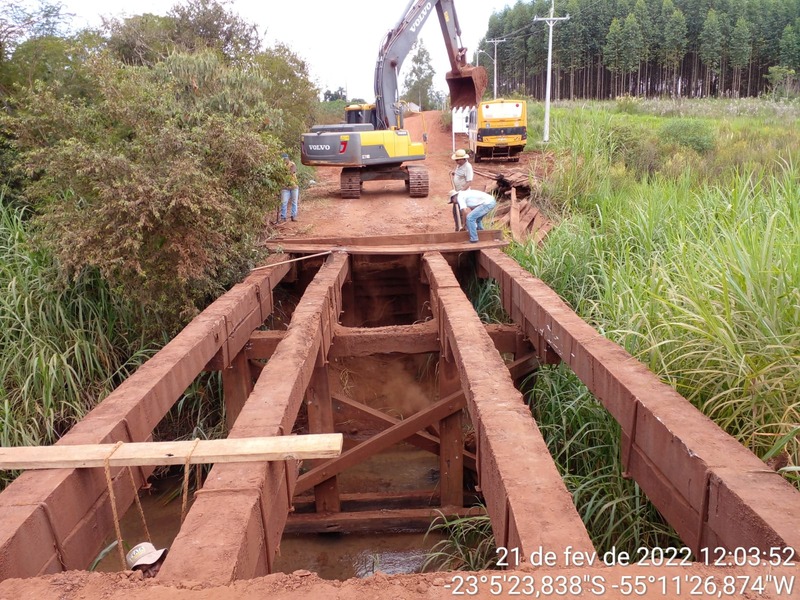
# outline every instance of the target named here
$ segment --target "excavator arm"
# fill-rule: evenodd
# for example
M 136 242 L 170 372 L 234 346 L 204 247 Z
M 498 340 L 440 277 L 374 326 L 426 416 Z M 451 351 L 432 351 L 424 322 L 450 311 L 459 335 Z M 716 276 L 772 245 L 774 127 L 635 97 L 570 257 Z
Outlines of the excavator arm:
M 393 29 L 388 32 L 381 45 L 375 71 L 375 82 L 376 108 L 379 130 L 399 127 L 401 108 L 397 103 L 398 93 L 398 75 L 403 62 L 418 38 L 421 29 L 434 9 L 437 13 L 452 70 L 446 76 L 450 93 L 452 107 L 476 105 L 480 100 L 486 87 L 488 79 L 484 69 L 466 64 L 466 49 L 461 46 L 460 37 L 461 33 L 454 6 L 453 0 L 410 0 L 405 12 Z

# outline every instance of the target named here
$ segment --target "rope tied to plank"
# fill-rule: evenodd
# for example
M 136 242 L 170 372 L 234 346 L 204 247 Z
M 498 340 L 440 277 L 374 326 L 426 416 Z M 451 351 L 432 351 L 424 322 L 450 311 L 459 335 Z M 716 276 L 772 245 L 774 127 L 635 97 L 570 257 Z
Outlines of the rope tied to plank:
M 334 252 L 331 250 L 314 254 L 303 256 L 298 257 L 258 267 L 253 268 L 250 272 L 252 273 L 267 269 L 270 269 L 276 266 L 295 262 L 332 254 Z
M 104 469 L 112 511 L 118 551 L 123 571 L 127 568 L 119 520 L 113 484 L 110 471 L 110 459 L 115 452 L 123 445 L 123 441 L 118 441 L 104 459 Z
M 200 440 L 199 438 L 195 438 L 194 443 L 185 458 L 184 469 L 184 473 L 182 495 L 181 518 L 181 525 L 184 522 L 186 514 L 186 510 L 188 498 L 188 490 L 190 467 L 190 459 Z M 197 484 L 199 488 L 199 480 Z
M 134 493 L 134 497 L 139 513 L 143 526 L 147 541 L 152 543 L 152 539 L 147 524 L 140 497 L 138 488 L 136 485 L 132 470 L 129 466 L 127 469 Z

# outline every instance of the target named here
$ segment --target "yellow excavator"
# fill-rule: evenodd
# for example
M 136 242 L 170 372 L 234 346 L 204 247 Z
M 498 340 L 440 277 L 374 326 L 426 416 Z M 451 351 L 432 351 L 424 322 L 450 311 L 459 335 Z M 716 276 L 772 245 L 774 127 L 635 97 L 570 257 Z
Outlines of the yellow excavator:
M 427 197 L 429 189 L 428 171 L 424 166 L 404 163 L 425 160 L 425 142 L 412 140 L 403 123 L 405 105 L 398 100 L 398 76 L 403 62 L 418 38 L 421 28 L 436 9 L 452 69 L 446 75 L 452 107 L 471 107 L 479 103 L 488 81 L 484 67 L 469 65 L 466 61 L 466 49 L 460 45 L 461 32 L 452 0 L 411 0 L 398 23 L 388 32 L 381 45 L 376 66 L 374 83 L 376 99 L 374 104 L 351 105 L 345 109 L 345 123 L 334 125 L 321 125 L 312 127 L 311 132 L 301 135 L 301 163 L 309 166 L 342 168 L 340 184 L 342 198 L 360 198 L 363 182 L 375 180 L 403 180 L 411 197 Z

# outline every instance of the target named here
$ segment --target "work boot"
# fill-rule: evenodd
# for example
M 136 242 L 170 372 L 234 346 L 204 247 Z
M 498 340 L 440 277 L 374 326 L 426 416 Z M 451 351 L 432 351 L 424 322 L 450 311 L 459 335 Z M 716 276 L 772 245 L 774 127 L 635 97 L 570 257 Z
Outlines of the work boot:
M 297 221 L 297 218 L 293 216 L 291 217 L 291 221 Z

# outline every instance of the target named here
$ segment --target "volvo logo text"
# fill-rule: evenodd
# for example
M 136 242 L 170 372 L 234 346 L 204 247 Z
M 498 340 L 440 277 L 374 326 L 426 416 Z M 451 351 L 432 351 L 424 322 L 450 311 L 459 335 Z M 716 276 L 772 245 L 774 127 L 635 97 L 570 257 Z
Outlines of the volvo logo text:
M 415 33 L 417 28 L 422 24 L 426 18 L 428 13 L 431 8 L 431 3 L 427 2 L 423 10 L 417 17 L 411 25 L 410 30 L 413 33 Z
M 324 150 L 328 151 L 332 150 L 331 149 L 330 145 L 318 144 L 310 144 L 309 147 L 311 150 L 320 151 Z

